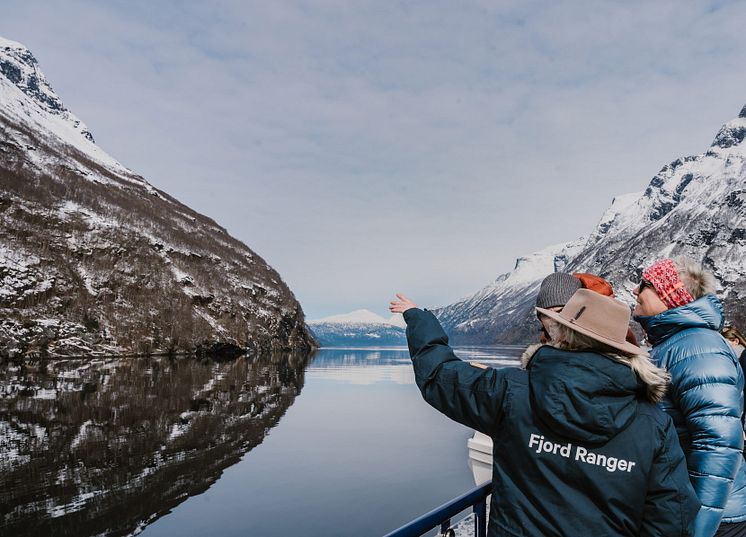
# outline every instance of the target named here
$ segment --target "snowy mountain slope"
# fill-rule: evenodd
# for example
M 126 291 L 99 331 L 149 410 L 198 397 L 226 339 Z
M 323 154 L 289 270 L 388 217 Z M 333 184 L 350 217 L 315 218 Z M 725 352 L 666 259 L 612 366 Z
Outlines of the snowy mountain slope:
M 613 284 L 618 298 L 633 303 L 632 292 L 644 267 L 659 258 L 683 255 L 702 262 L 714 272 L 722 288 L 721 293 L 729 320 L 737 325 L 746 326 L 746 224 L 746 105 L 737 118 L 726 123 L 717 134 L 711 147 L 703 154 L 680 158 L 662 168 L 643 192 L 616 197 L 586 241 L 576 241 L 576 248 L 558 257 L 554 269 L 572 272 L 591 272 L 605 277 Z M 518 277 L 519 266 L 473 296 L 438 310 L 437 314 L 455 343 L 513 343 L 535 341 L 538 328 L 532 309 L 540 280 L 552 271 L 552 261 L 538 262 L 533 276 Z M 551 248 L 545 255 L 551 257 Z
M 84 123 L 65 107 L 46 79 L 32 53 L 23 45 L 0 37 L 0 76 L 0 96 L 3 114 L 20 124 L 24 124 L 37 131 L 49 131 L 51 143 L 71 146 L 98 162 L 126 175 L 132 175 L 125 168 L 96 145 L 92 134 Z
M 387 319 L 367 310 L 357 310 L 350 313 L 337 315 L 307 322 L 309 327 L 321 345 L 327 347 L 387 346 L 395 346 L 406 345 L 405 324 L 401 315 L 395 315 Z
M 714 272 L 722 288 L 721 295 L 734 322 L 741 324 L 746 320 L 740 300 L 746 292 L 746 167 L 746 106 L 737 117 L 721 128 L 710 148 L 703 154 L 681 158 L 664 167 L 654 176 L 646 190 L 633 202 L 620 211 L 607 226 L 597 228 L 592 242 L 570 262 L 570 269 L 582 268 L 606 276 L 625 292 L 619 294 L 631 302 L 631 293 L 643 268 L 659 257 L 683 255 L 702 262 Z
M 125 352 L 183 351 L 227 345 L 248 348 L 308 348 L 314 344 L 304 325 L 302 309 L 279 275 L 251 250 L 210 219 L 186 207 L 123 166 L 95 145 L 90 131 L 62 103 L 45 78 L 31 52 L 17 43 L 0 39 L 0 273 L 0 355 L 7 356 Z
M 513 271 L 500 275 L 495 281 L 478 292 L 451 305 L 435 309 L 434 312 L 448 333 L 452 344 L 461 345 L 473 345 L 498 343 L 519 343 L 535 339 L 538 332 L 538 324 L 526 320 L 526 312 L 533 310 L 533 299 L 543 278 L 551 272 L 564 270 L 566 263 L 584 247 L 585 239 L 581 238 L 572 242 L 550 246 L 540 251 L 518 259 Z

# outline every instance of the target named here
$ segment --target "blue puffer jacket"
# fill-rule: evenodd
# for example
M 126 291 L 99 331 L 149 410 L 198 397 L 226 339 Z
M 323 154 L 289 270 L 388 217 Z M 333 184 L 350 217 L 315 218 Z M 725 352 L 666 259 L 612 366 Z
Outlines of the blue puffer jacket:
M 718 333 L 723 324 L 723 309 L 719 300 L 710 294 L 686 305 L 652 316 L 635 316 L 636 320 L 642 325 L 653 348 L 651 354 L 652 360 L 671 374 L 671 386 L 662 407 L 672 416 L 683 449 L 686 455 L 690 478 L 702 506 L 695 522 L 695 537 L 712 537 L 721 522 L 740 522 L 746 520 L 746 467 L 742 466 L 744 438 L 741 420 L 743 401 L 744 376 L 732 348 Z

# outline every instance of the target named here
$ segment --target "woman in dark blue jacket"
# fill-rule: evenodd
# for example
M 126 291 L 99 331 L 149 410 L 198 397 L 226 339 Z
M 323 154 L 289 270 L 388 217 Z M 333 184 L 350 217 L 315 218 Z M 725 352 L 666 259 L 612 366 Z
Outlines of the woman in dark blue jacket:
M 493 483 L 488 536 L 686 536 L 700 506 L 688 478 L 684 457 L 670 418 L 653 404 L 662 397 L 667 379 L 664 372 L 653 366 L 638 347 L 625 341 L 630 312 L 623 303 L 580 288 L 559 313 L 538 308 L 538 312 L 555 322 L 559 348 L 541 345 L 525 368 L 480 369 L 456 358 L 441 327 L 432 313 L 418 309 L 403 296 L 391 303 L 391 311 L 403 313 L 407 324 L 407 336 L 417 383 L 426 401 L 452 419 L 493 437 Z

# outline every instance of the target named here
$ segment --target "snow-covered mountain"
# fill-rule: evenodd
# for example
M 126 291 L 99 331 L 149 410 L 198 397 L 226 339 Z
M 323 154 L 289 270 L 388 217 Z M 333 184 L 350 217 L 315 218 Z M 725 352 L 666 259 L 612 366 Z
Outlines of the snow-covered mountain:
M 535 340 L 538 327 L 533 311 L 535 296 L 542 278 L 553 271 L 589 272 L 601 275 L 613 284 L 618 298 L 633 303 L 631 292 L 645 267 L 659 258 L 683 255 L 702 262 L 714 272 L 721 286 L 720 297 L 724 302 L 729 322 L 746 327 L 746 152 L 746 105 L 737 118 L 725 124 L 717 134 L 710 148 L 702 154 L 680 158 L 662 168 L 653 178 L 643 192 L 617 197 L 587 239 L 575 240 L 567 250 L 561 249 L 555 254 L 552 247 L 531 256 L 533 269 L 528 272 L 519 260 L 514 271 L 499 277 L 494 283 L 468 298 L 436 311 L 454 343 L 521 343 Z
M 400 314 L 392 315 L 388 320 L 368 310 L 362 309 L 345 314 L 335 315 L 307 322 L 309 327 L 321 345 L 327 347 L 387 346 L 395 346 L 406 345 L 405 322 Z
M 194 350 L 198 348 L 308 348 L 314 344 L 306 329 L 302 309 L 277 272 L 251 250 L 210 219 L 186 207 L 113 159 L 96 145 L 89 129 L 63 104 L 42 73 L 32 53 L 24 46 L 0 37 L 0 313 L 0 356 Z
M 475 294 L 446 307 L 438 308 L 434 311 L 448 333 L 452 344 L 465 345 L 491 344 L 496 342 L 507 343 L 518 343 L 531 340 L 531 336 L 538 333 L 539 326 L 532 323 L 526 323 L 525 312 L 532 310 L 534 297 L 543 278 L 551 272 L 562 271 L 570 258 L 577 254 L 585 243 L 584 238 L 572 242 L 550 246 L 540 251 L 517 259 L 514 270 L 501 275 L 492 283 Z M 505 338 L 497 338 L 495 334 L 504 334 Z

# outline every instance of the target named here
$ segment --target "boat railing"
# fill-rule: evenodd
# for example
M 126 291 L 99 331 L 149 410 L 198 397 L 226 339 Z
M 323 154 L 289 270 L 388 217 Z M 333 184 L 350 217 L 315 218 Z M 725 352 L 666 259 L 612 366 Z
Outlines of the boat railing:
M 486 537 L 487 522 L 486 517 L 486 500 L 492 490 L 492 482 L 488 481 L 455 498 L 443 505 L 423 515 L 385 536 L 386 537 L 419 537 L 440 525 L 440 536 L 453 537 L 455 532 L 451 527 L 451 519 L 469 507 L 473 507 L 474 519 L 474 537 Z

